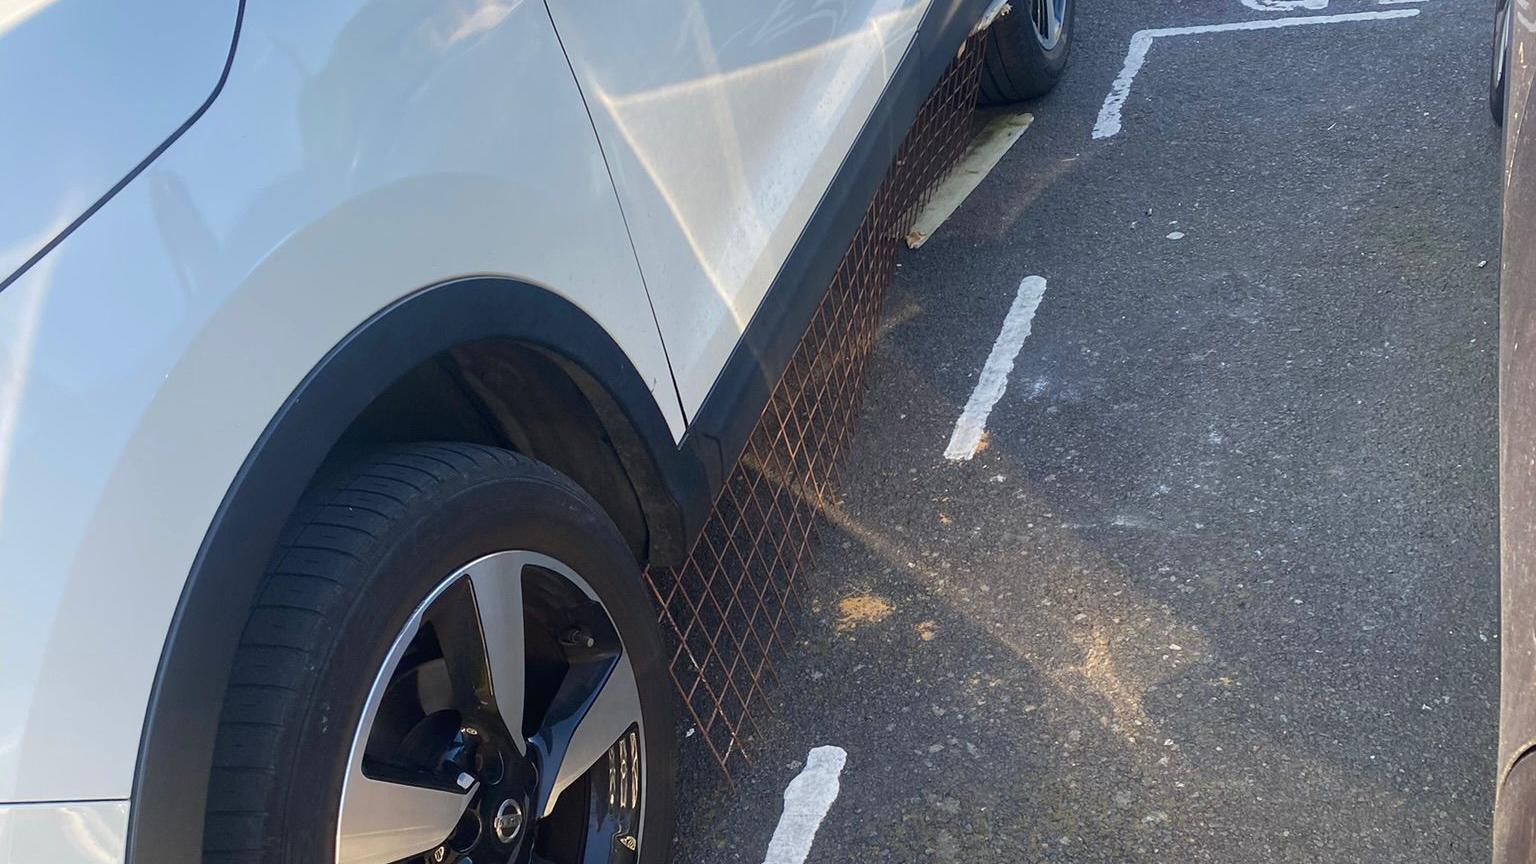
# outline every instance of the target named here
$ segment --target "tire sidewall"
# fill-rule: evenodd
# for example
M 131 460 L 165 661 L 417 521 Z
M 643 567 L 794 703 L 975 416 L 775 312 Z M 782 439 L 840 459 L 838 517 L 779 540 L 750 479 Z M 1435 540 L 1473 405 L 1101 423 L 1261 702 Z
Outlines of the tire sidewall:
M 1026 50 L 1032 49 L 1039 56 L 1042 67 L 1053 77 L 1060 75 L 1066 65 L 1070 51 L 1076 5 L 1076 0 L 1065 0 L 1062 29 L 1056 45 L 1050 49 L 1046 49 L 1040 42 L 1032 25 L 1028 21 L 1028 15 L 1024 12 L 1024 25 L 1018 28 L 1019 37 L 1032 43 Z
M 603 603 L 628 651 L 638 687 L 645 730 L 646 801 L 644 814 L 642 864 L 659 864 L 667 859 L 673 830 L 676 753 L 675 725 L 662 645 L 652 606 L 635 560 L 608 517 L 587 497 L 563 483 L 522 476 L 479 477 L 448 480 L 431 495 L 430 507 L 403 521 L 389 542 L 380 544 L 356 564 L 363 576 L 317 670 L 288 768 L 290 789 L 283 809 L 283 861 L 334 861 L 334 842 L 346 762 L 367 696 L 392 645 L 416 608 L 442 580 L 466 565 L 489 554 L 514 549 L 538 552 L 561 561 L 582 577 Z
M 1076 0 L 1067 0 L 1064 9 L 1061 34 L 1055 46 L 1048 50 L 1041 44 L 1029 11 L 1017 5 L 990 25 L 987 32 L 987 53 L 984 58 L 978 101 L 983 106 L 1006 105 L 1040 98 L 1055 88 L 1067 66 L 1075 26 Z

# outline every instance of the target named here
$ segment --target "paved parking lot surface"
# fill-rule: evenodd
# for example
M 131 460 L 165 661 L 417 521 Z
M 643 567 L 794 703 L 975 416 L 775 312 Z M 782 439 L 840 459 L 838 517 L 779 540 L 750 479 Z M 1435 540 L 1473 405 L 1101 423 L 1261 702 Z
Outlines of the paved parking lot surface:
M 988 179 L 922 249 L 901 256 L 858 437 L 811 589 L 803 642 L 785 662 L 764 757 L 730 795 L 688 740 L 684 822 L 676 858 L 685 864 L 763 861 L 790 782 L 814 745 L 846 749 L 839 790 L 809 852 L 808 862 L 1479 861 L 1488 857 L 1497 693 L 1496 449 L 1495 422 L 1499 143 L 1482 100 L 1489 25 L 1483 4 L 1433 0 L 1411 5 L 1332 0 L 1326 9 L 1260 10 L 1264 0 L 1085 1 L 1067 80 Z M 1024 278 L 1047 284 L 974 459 L 951 461 L 944 452 Z M 1158 36 L 1134 78 L 1114 135 L 1092 137 L 1136 30 L 1409 9 L 1420 15 Z

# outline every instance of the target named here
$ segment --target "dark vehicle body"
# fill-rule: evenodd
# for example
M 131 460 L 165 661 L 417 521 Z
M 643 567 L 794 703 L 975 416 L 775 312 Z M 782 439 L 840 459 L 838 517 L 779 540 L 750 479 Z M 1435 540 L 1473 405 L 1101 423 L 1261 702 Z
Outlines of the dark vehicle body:
M 1536 861 L 1536 241 L 1536 135 L 1536 126 L 1525 128 L 1532 111 L 1532 80 L 1536 72 L 1536 23 L 1526 0 L 1511 0 L 1512 14 L 1507 21 L 1511 44 L 1506 82 L 1503 219 L 1500 318 L 1500 386 L 1501 653 L 1500 739 L 1494 826 L 1494 860 L 1500 862 Z

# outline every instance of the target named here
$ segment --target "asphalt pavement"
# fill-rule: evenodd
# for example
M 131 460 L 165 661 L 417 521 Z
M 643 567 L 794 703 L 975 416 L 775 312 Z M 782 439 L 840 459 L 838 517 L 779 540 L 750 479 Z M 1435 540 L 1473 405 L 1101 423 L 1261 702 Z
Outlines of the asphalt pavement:
M 817 834 L 808 862 L 1486 862 L 1488 855 L 1498 692 L 1496 405 L 1499 138 L 1483 102 L 1491 10 L 1469 0 L 1389 4 L 1334 0 L 1325 8 L 1260 11 L 1235 0 L 1083 0 L 1070 69 L 1058 91 L 1030 108 L 1037 119 L 987 179 L 922 249 L 901 255 L 840 506 L 831 512 L 800 643 L 783 662 L 763 756 L 732 791 L 689 752 L 679 864 L 762 862 L 789 783 L 814 745 L 846 749 L 839 793 Z M 943 452 L 1024 277 L 1048 283 L 976 458 L 951 462 Z M 1110 137 L 1092 136 L 1136 30 L 1409 9 L 1421 14 L 1320 25 L 1186 33 L 1155 38 Z

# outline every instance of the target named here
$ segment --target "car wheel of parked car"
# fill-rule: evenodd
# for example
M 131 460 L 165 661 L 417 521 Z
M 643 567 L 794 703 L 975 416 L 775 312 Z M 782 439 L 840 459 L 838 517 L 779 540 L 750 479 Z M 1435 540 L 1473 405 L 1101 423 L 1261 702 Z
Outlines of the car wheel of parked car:
M 1064 71 L 1069 56 L 1075 0 L 1018 0 L 988 28 L 986 53 L 980 82 L 979 101 L 984 105 L 994 105 L 1041 97 L 1055 86 Z
M 671 690 L 652 604 L 633 555 L 606 514 L 574 483 L 546 466 L 504 450 L 466 444 L 390 446 L 325 470 L 288 527 L 243 633 L 220 721 L 205 824 L 205 860 L 252 862 L 662 862 L 669 852 L 673 822 L 676 742 Z
M 1508 0 L 1499 0 L 1496 6 L 1493 46 L 1489 84 L 1489 106 L 1492 117 L 1496 125 L 1503 126 L 1507 100 L 1506 84 L 1511 52 L 1511 28 L 1513 9 Z

